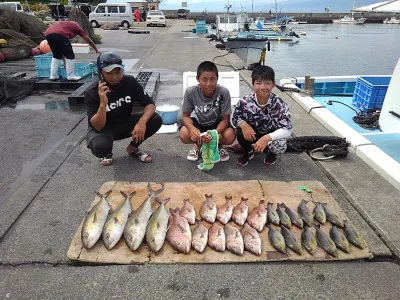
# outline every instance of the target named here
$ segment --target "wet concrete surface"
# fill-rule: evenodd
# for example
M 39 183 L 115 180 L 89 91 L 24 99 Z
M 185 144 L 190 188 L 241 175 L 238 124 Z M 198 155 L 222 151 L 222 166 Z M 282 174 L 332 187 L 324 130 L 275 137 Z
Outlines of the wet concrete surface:
M 0 207 L 0 297 L 40 299 L 54 299 L 97 298 L 101 299 L 137 297 L 152 299 L 160 297 L 175 299 L 264 298 L 268 296 L 273 298 L 370 299 L 397 299 L 400 294 L 397 283 L 399 276 L 399 265 L 393 262 L 378 262 L 292 263 L 185 265 L 79 266 L 65 257 L 74 234 L 94 198 L 94 192 L 106 181 L 157 182 L 216 181 L 260 179 L 265 180 L 320 180 L 346 213 L 362 232 L 374 254 L 391 259 L 391 252 L 352 206 L 347 196 L 321 165 L 312 161 L 305 153 L 290 153 L 280 156 L 276 164 L 267 168 L 262 163 L 262 156 L 257 156 L 246 168 L 238 168 L 233 154 L 228 162 L 221 163 L 209 174 L 198 170 L 195 163 L 186 160 L 186 154 L 190 147 L 182 144 L 176 134 L 158 134 L 142 144 L 142 148 L 153 156 L 152 164 L 145 164 L 127 156 L 125 151 L 128 141 L 115 142 L 114 161 L 110 167 L 102 167 L 86 147 L 84 137 L 87 126 L 85 113 L 58 109 L 48 110 L 16 109 L 8 107 L 0 109 L 0 121 L 3 131 L 0 137 L 1 152 L 5 157 L 1 163 L 3 180 L 12 180 L 0 187 L 4 191 L 23 174 L 23 165 L 49 154 L 39 166 L 30 166 L 30 175 Z M 182 32 L 190 27 L 191 21 L 168 21 L 168 28 L 151 28 L 150 35 L 130 35 L 121 47 L 133 52 L 118 52 L 124 58 L 139 59 L 132 70 L 142 66 L 141 71 L 152 70 L 161 73 L 156 103 L 180 104 L 182 100 L 182 72 L 196 69 L 201 60 L 211 60 L 219 54 L 210 42 L 199 39 L 183 39 L 190 34 Z M 298 134 L 305 128 L 316 134 L 326 134 L 326 130 L 302 113 L 298 106 L 290 104 Z M 39 105 L 54 101 L 62 106 L 64 95 L 57 94 L 47 98 L 43 96 L 22 101 L 18 105 Z M 102 32 L 104 47 L 114 47 L 124 32 Z M 249 87 L 245 81 L 241 81 L 241 95 L 248 93 Z M 221 67 L 220 71 L 231 71 L 231 67 Z M 94 59 L 95 55 L 90 53 L 84 59 Z M 190 40 L 190 45 L 176 42 Z M 222 59 L 221 64 L 229 64 Z M 356 158 L 355 169 L 359 163 Z
M 66 101 L 66 97 L 67 93 L 38 93 L 28 97 L 14 105 L 0 109 L 0 115 L 2 126 L 2 133 L 0 136 L 0 152 L 12 155 L 12 159 L 2 160 L 0 164 L 2 170 L 8 170 L 0 173 L 0 206 L 32 173 L 58 146 L 64 138 L 75 126 L 77 121 L 83 118 L 84 111 L 71 113 Z
M 80 299 L 84 298 L 99 299 L 126 299 L 130 297 L 137 299 L 266 299 L 274 299 L 397 299 L 400 291 L 397 283 L 400 275 L 400 266 L 388 263 L 370 263 L 367 271 L 360 262 L 350 262 L 345 264 L 331 263 L 310 263 L 294 264 L 286 261 L 285 263 L 251 264 L 193 265 L 164 265 L 96 266 L 71 267 L 65 266 L 21 266 L 17 268 L 3 267 L 0 282 L 0 296 L 9 299 Z M 383 282 L 376 280 L 377 276 L 388 278 Z

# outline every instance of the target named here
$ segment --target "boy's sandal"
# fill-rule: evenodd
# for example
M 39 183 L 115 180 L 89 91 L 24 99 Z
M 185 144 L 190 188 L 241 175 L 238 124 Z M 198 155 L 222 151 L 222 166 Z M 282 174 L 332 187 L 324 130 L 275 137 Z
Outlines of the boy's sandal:
M 100 165 L 104 166 L 108 166 L 112 164 L 112 158 L 103 158 L 99 160 L 100 164 Z
M 148 154 L 139 150 L 135 153 L 131 153 L 130 156 L 134 157 L 145 163 L 148 163 L 152 161 L 152 157 Z
M 196 149 L 191 149 L 188 154 L 187 157 L 188 160 L 191 161 L 196 161 L 198 160 L 200 155 L 201 155 L 200 150 Z

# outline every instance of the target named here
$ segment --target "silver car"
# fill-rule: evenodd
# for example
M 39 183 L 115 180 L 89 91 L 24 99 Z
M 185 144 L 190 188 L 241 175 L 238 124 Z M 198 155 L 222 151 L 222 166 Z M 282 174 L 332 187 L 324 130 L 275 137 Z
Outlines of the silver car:
M 162 11 L 160 10 L 150 10 L 147 14 L 146 20 L 147 24 L 147 26 L 160 25 L 164 27 L 166 27 L 166 19 Z

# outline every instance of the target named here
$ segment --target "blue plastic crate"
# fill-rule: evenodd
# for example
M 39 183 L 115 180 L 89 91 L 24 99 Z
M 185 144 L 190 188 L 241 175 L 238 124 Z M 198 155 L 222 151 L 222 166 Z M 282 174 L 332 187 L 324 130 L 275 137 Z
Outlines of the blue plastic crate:
M 206 21 L 204 20 L 197 20 L 196 22 L 196 26 L 200 25 L 204 25 L 205 26 L 206 25 Z
M 50 68 L 52 56 L 52 55 L 51 51 L 50 53 L 34 56 L 35 64 L 36 67 L 41 68 Z
M 207 33 L 207 28 L 196 28 L 196 34 L 203 34 Z
M 363 76 L 357 78 L 353 96 L 352 103 L 354 105 L 358 108 L 363 111 L 368 109 L 377 108 L 381 108 L 383 105 L 384 99 L 392 76 L 384 76 L 380 77 L 370 76 Z
M 75 62 L 74 74 L 77 76 L 84 77 L 93 74 L 97 73 L 96 72 L 95 68 L 94 63 L 89 63 Z M 59 73 L 63 79 L 66 79 L 67 78 L 67 74 L 65 69 L 62 65 L 59 69 Z
M 36 66 L 35 68 L 36 72 L 38 78 L 49 78 L 50 76 L 50 67 L 46 68 L 48 67 L 41 68 Z

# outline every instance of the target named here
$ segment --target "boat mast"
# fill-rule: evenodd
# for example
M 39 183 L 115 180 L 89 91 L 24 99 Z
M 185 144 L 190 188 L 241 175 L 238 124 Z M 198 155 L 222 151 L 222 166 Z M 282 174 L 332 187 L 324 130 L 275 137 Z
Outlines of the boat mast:
M 225 8 L 227 9 L 227 13 L 229 16 L 229 10 L 231 7 L 230 3 L 229 5 L 229 0 L 228 1 L 228 5 L 225 5 Z

